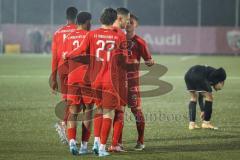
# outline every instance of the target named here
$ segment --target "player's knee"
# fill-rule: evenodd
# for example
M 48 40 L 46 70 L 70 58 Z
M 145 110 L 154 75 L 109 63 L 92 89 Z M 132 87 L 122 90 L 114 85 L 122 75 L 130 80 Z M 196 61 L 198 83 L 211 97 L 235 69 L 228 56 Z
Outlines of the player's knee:
M 125 112 L 125 108 L 126 107 L 122 106 L 120 107 L 115 111 L 118 112 Z
M 93 109 L 87 108 L 84 112 L 83 117 L 83 121 L 90 121 L 94 118 L 93 113 Z
M 71 105 L 73 106 L 69 106 L 69 113 L 74 114 L 78 113 L 78 109 L 76 105 Z
M 205 100 L 207 101 L 211 101 L 212 103 L 213 99 L 213 95 L 211 93 L 207 93 L 205 96 Z
M 110 109 L 103 109 L 103 118 L 106 118 L 113 119 L 113 118 L 115 114 L 114 110 Z
M 193 92 L 189 95 L 191 95 L 190 101 L 196 102 L 198 97 L 197 98 L 197 94 L 194 92 Z
M 131 107 L 131 111 L 133 114 L 138 111 L 137 110 L 135 107 Z
M 131 111 L 133 114 L 137 112 L 142 110 L 141 107 L 131 107 Z
M 142 109 L 141 107 L 133 107 L 135 108 L 131 108 L 131 110 L 134 115 L 136 122 L 145 122 L 145 119 L 143 114 Z
M 69 110 L 67 111 L 69 111 L 67 119 L 69 121 L 71 121 L 71 123 L 75 123 L 71 125 L 75 125 L 76 120 L 77 122 L 78 112 L 78 106 L 74 105 L 70 105 L 72 106 L 69 106 Z
M 89 112 L 93 111 L 93 105 L 86 105 L 85 112 Z
M 117 110 L 115 111 L 114 122 L 115 120 L 118 121 L 124 121 L 124 112 L 121 110 Z
M 97 106 L 95 113 L 96 114 L 103 114 L 103 112 L 102 108 L 98 107 Z

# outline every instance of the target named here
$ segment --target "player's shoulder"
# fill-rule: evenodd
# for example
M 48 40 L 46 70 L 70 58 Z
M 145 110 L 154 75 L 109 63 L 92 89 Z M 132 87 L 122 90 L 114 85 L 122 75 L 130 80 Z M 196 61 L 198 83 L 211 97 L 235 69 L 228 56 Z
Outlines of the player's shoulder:
M 96 28 L 96 29 L 89 31 L 89 33 L 88 34 L 93 36 L 99 34 L 107 34 L 112 32 L 112 30 L 110 29 Z
M 84 35 L 88 34 L 89 31 L 81 29 L 82 30 L 77 30 L 73 32 L 71 32 L 75 35 Z
M 91 31 L 83 30 L 82 30 L 80 31 L 84 34 L 86 34 Z
M 108 29 L 105 29 L 100 27 L 98 28 L 97 28 L 93 30 L 89 31 L 92 33 L 102 33 L 108 31 Z
M 68 40 L 72 39 L 70 38 L 76 35 L 76 33 L 74 32 L 69 33 L 66 37 L 65 40 L 65 41 Z
M 77 25 L 73 24 L 69 24 L 71 25 L 66 25 L 62 27 L 61 32 L 66 33 L 70 33 L 76 31 L 77 27 Z
M 113 26 L 112 29 L 114 31 L 119 33 L 123 33 L 123 31 L 118 27 Z
M 138 35 L 136 35 L 132 38 L 134 38 L 134 40 L 143 45 L 146 45 L 146 41 L 141 37 Z
M 59 26 L 61 27 L 58 27 L 56 31 L 54 32 L 54 36 L 55 36 L 60 33 L 61 30 L 63 26 Z
M 64 29 L 66 25 L 60 25 L 55 32 L 55 34 L 57 34 L 61 32 L 63 29 L 64 31 Z
M 87 31 L 86 34 L 87 36 L 91 36 L 99 32 L 97 31 L 99 30 L 95 29 L 93 30 Z
M 85 38 L 87 34 L 89 31 L 83 30 L 76 30 L 74 31 L 69 33 L 66 38 L 68 40 L 81 38 Z
M 76 30 L 77 29 L 77 25 L 75 24 L 66 24 L 68 25 L 64 25 L 62 28 L 62 30 Z
M 68 32 L 69 33 L 75 31 L 77 29 L 77 25 L 73 24 L 69 24 L 71 25 L 63 25 L 59 27 L 55 33 L 55 34 L 59 34 Z
M 118 27 L 115 27 L 115 25 L 112 29 L 113 31 L 122 36 L 126 36 L 126 34 L 123 30 Z

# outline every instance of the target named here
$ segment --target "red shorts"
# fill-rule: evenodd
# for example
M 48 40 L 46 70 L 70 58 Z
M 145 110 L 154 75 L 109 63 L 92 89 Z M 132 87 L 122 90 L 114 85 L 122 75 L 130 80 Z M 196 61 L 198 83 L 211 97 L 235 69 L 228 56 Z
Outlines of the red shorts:
M 69 106 L 70 105 L 78 105 L 82 104 L 86 105 L 90 105 L 94 103 L 94 100 L 91 87 L 86 85 L 84 85 L 84 86 L 77 83 L 75 84 L 69 84 L 68 87 L 68 92 L 67 97 L 69 98 L 67 98 L 70 102 Z
M 73 85 L 68 85 L 68 93 L 67 95 L 68 105 L 80 105 L 82 102 L 81 91 L 80 86 L 76 84 L 71 84 Z
M 137 107 L 141 106 L 141 99 L 140 94 L 139 87 L 129 87 L 128 92 L 128 106 L 131 107 Z
M 80 85 L 81 91 L 81 93 L 83 104 L 87 105 L 91 105 L 94 104 L 94 92 L 91 86 L 89 85 Z
M 120 107 L 120 97 L 118 93 L 115 88 L 111 85 L 96 85 L 92 88 L 95 90 L 95 96 L 94 94 L 95 99 L 95 103 L 98 107 L 102 107 L 104 109 L 116 109 Z
M 138 72 L 134 72 L 132 73 L 128 73 L 128 106 L 131 107 L 140 107 L 141 105 L 140 86 L 139 88 L 139 79 L 138 75 L 139 76 Z

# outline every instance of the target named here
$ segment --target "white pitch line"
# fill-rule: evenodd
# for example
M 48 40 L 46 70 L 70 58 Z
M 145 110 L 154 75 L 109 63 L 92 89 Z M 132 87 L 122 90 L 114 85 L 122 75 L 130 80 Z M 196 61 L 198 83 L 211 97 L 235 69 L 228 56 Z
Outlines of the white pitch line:
M 43 75 L 0 75 L 0 78 L 5 78 L 8 79 L 8 78 L 12 79 L 10 78 L 14 79 L 21 78 L 25 79 L 36 78 L 45 78 L 43 79 L 48 78 L 51 76 Z
M 199 56 L 184 56 L 180 58 L 180 61 L 184 61 L 197 58 Z
M 184 79 L 184 76 L 164 76 L 160 77 L 160 79 L 165 79 L 163 78 L 168 79 Z M 236 76 L 229 76 L 231 77 L 227 77 L 227 79 L 240 79 L 240 77 Z
M 51 76 L 49 75 L 0 75 L 0 78 L 7 78 L 5 79 L 10 78 L 14 79 L 21 78 L 25 79 L 36 78 L 48 78 Z M 184 79 L 184 76 L 161 76 L 163 77 L 159 77 L 159 79 Z M 236 76 L 229 76 L 231 77 L 227 77 L 227 79 L 236 79 L 236 80 L 240 79 L 240 77 Z

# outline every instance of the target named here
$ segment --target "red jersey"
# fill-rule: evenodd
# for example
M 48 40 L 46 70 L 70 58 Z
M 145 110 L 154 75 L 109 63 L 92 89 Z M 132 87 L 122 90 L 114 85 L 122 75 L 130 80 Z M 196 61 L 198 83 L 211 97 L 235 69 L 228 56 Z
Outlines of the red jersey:
M 130 66 L 128 69 L 127 78 L 128 76 L 128 105 L 132 107 L 137 107 L 141 106 L 141 100 L 139 82 L 139 73 L 140 61 L 142 57 L 145 61 L 152 59 L 151 55 L 149 51 L 145 41 L 141 38 L 138 36 L 136 35 L 130 39 L 129 42 L 128 48 L 129 50 L 129 58 Z
M 151 59 L 152 59 L 151 53 L 150 53 L 146 43 L 142 38 L 137 35 L 134 36 L 134 37 L 130 39 L 132 41 L 132 45 L 131 43 L 129 50 L 132 52 L 129 55 L 129 60 L 136 60 L 140 63 L 141 58 L 142 58 L 146 61 L 150 60 Z
M 128 43 L 131 43 L 128 45 L 129 57 L 129 62 L 135 64 L 134 71 L 132 70 L 130 71 L 134 72 L 138 72 L 139 70 L 141 58 L 145 59 L 143 60 L 146 61 L 151 60 L 152 58 L 151 54 L 148 48 L 146 43 L 142 38 L 137 35 L 136 35 L 129 40 L 132 41 Z
M 127 77 L 127 68 L 126 68 L 128 66 L 123 67 L 119 67 L 117 72 L 120 74 L 118 75 L 120 80 L 122 80 L 119 83 L 119 94 L 121 98 L 120 106 L 121 104 L 121 106 L 125 106 L 127 103 L 127 80 L 128 82 Z M 126 42 L 123 44 L 127 46 L 125 46 L 127 49 L 128 43 L 127 45 L 126 34 L 124 31 L 125 30 L 123 30 L 118 27 L 113 27 L 113 30 L 117 32 L 121 37 L 124 37 L 124 41 Z
M 54 34 L 52 44 L 52 73 L 54 73 L 57 69 L 58 67 L 62 65 L 64 61 L 62 59 L 62 47 L 64 40 L 67 36 L 70 33 L 76 30 L 77 26 L 78 25 L 72 24 L 68 24 L 70 25 L 66 25 L 57 30 Z
M 95 30 L 89 32 L 86 37 L 82 42 L 79 48 L 78 48 L 66 56 L 69 57 L 74 57 L 79 55 L 79 53 L 83 54 L 86 53 L 90 55 L 90 70 L 92 71 L 90 76 L 92 77 L 91 80 L 95 82 L 93 83 L 107 84 L 111 84 L 112 82 L 112 78 L 113 74 L 117 74 L 118 73 L 113 73 L 113 68 L 111 67 L 116 67 L 116 68 L 122 64 L 118 64 L 119 61 L 112 58 L 118 55 L 125 55 L 125 57 L 127 57 L 127 53 L 126 49 L 122 48 L 126 38 L 120 35 L 119 33 L 112 29 L 106 29 L 100 28 Z
M 141 58 L 145 59 L 144 60 L 144 61 L 148 61 L 148 60 L 152 59 L 151 53 L 150 52 L 145 41 L 140 37 L 137 35 L 134 36 L 134 37 L 129 40 L 131 40 L 131 44 L 127 47 L 131 47 L 129 49 L 129 62 L 133 62 L 134 66 L 135 67 L 128 67 L 132 69 L 130 70 L 128 70 L 128 83 L 129 87 L 133 85 L 136 86 L 140 85 L 139 84 L 139 70 Z M 137 77 L 138 78 L 133 78 L 133 77 Z
M 83 30 L 78 30 L 78 29 L 68 35 L 65 40 L 63 46 L 63 52 L 65 52 L 69 53 L 75 49 L 78 48 L 88 32 L 89 31 Z M 70 60 L 68 61 L 69 65 L 68 83 L 68 84 L 72 84 L 84 81 L 82 79 L 82 78 L 86 71 L 86 67 L 88 66 L 79 65 L 81 64 L 72 60 Z
M 123 30 L 118 27 L 115 27 L 114 25 L 113 30 L 117 32 L 120 36 L 125 37 L 126 40 L 126 34 Z

